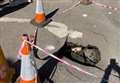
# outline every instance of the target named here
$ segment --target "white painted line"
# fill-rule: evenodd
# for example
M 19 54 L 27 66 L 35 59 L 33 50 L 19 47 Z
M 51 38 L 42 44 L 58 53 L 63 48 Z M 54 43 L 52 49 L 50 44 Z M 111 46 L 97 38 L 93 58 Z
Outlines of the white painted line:
M 68 27 L 64 24 L 62 23 L 52 22 L 47 26 L 45 27 L 47 30 L 56 36 L 60 38 L 61 38 L 65 37 L 68 33 Z
M 30 22 L 31 19 L 19 18 L 14 18 L 6 17 L 2 17 L 1 19 L 0 17 L 0 22 L 8 22 L 19 23 L 23 23 Z
M 70 30 L 72 31 L 69 31 L 69 37 L 73 39 L 78 38 L 83 38 L 83 33 L 82 32 L 74 31 Z
M 48 26 L 45 27 L 47 30 L 56 36 L 60 38 L 64 38 L 65 37 L 69 34 L 69 37 L 72 38 L 82 38 L 83 37 L 83 33 L 81 32 L 76 31 L 72 30 L 69 31 L 68 28 L 68 26 L 62 23 L 55 22 L 51 22 Z
M 62 11 L 63 12 L 59 14 L 63 14 L 73 9 L 73 8 L 78 6 L 81 2 L 82 1 L 79 1 L 70 7 Z
M 83 33 L 76 31 L 71 30 L 71 31 L 68 30 L 68 26 L 62 23 L 54 22 L 52 22 L 48 24 L 49 25 L 44 28 L 46 29 L 50 32 L 56 36 L 60 38 L 62 38 L 66 37 L 69 32 L 71 38 L 82 38 L 83 34 Z M 7 22 L 16 23 L 28 23 L 32 20 L 30 19 L 22 18 L 18 18 L 6 17 L 2 17 L 1 19 L 0 17 L 0 22 L 2 22 L 9 23 Z

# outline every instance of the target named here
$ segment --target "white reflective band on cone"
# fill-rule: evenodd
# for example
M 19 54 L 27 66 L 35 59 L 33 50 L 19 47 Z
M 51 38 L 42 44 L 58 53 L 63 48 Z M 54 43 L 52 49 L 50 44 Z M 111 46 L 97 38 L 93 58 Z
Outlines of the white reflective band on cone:
M 44 10 L 42 0 L 37 0 L 36 3 L 36 13 L 40 14 L 38 13 L 44 13 Z
M 34 66 L 33 67 L 30 55 L 28 56 L 22 56 L 21 59 L 22 60 L 21 63 L 21 76 L 22 80 L 30 80 L 35 79 L 36 75 L 36 70 Z

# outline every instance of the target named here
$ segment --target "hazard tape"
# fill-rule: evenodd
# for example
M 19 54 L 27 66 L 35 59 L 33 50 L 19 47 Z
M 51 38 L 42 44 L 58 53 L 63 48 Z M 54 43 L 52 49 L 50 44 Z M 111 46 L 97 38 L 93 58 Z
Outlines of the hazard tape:
M 93 4 L 97 6 L 103 7 L 104 8 L 111 9 L 116 11 L 120 10 L 120 8 L 109 6 L 111 5 L 106 5 L 101 3 L 95 2 L 97 1 L 92 1 Z
M 100 3 L 99 3 L 93 0 L 91 0 L 92 4 L 96 5 L 97 6 L 105 8 L 115 10 L 113 11 L 117 11 L 120 10 L 120 8 L 109 6 L 111 5 L 107 5 Z M 64 10 L 60 13 L 60 15 L 65 13 L 80 5 L 81 3 L 81 1 L 79 1 L 70 7 Z
M 24 42 L 26 42 L 38 49 L 44 53 L 59 61 L 74 69 L 76 69 L 78 71 L 88 75 L 97 79 L 101 79 L 105 81 L 106 82 L 114 83 L 113 80 L 109 80 L 111 79 L 107 80 L 102 78 L 97 76 L 97 75 L 90 73 L 72 64 L 71 64 L 68 62 L 57 57 L 51 53 L 46 50 L 43 49 L 36 45 L 35 45 L 29 41 L 24 40 Z
M 69 66 L 70 67 L 79 71 L 90 76 L 97 78 L 97 76 L 82 69 L 72 64 L 71 64 L 68 62 L 57 57 L 51 53 L 47 51 L 46 51 L 38 46 L 37 46 L 32 43 L 28 41 L 24 40 L 26 42 L 30 44 L 38 49 L 48 55 L 54 58 L 55 59 L 56 59 L 61 62 Z

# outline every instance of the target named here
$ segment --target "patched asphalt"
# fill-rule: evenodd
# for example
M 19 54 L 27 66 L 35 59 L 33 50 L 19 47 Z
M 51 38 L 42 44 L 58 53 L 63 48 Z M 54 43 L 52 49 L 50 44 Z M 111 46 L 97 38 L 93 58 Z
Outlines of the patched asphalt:
M 63 14 L 59 14 L 65 9 L 68 8 L 77 2 L 77 0 L 61 0 L 59 1 L 55 0 L 51 1 L 49 0 L 45 0 L 44 3 L 45 8 L 45 12 L 48 13 L 57 8 L 59 8 L 59 10 L 53 18 L 53 21 L 67 25 L 69 31 L 70 30 L 74 30 L 79 31 L 83 33 L 83 38 L 73 39 L 69 38 L 69 42 L 70 41 L 81 44 L 82 45 L 87 45 L 89 44 L 97 46 L 100 50 L 102 60 L 96 65 L 104 69 L 106 69 L 110 62 L 111 57 L 115 59 L 119 66 L 120 62 L 120 50 L 119 52 L 120 46 L 120 38 L 119 40 L 120 32 L 120 11 L 113 11 L 115 10 L 100 7 L 93 4 L 87 6 L 83 5 L 80 5 L 67 12 Z M 35 29 L 35 26 L 34 26 L 29 23 L 10 23 L 0 22 L 0 44 L 2 47 L 7 58 L 11 59 L 15 61 L 18 54 L 18 50 L 20 46 L 21 42 L 20 38 L 23 33 L 33 34 Z M 92 67 L 88 67 L 80 64 L 78 64 L 66 58 L 63 59 L 66 60 L 71 63 L 76 65 L 81 68 L 94 74 L 98 76 L 98 78 L 91 77 L 75 70 L 67 66 L 62 63 L 58 63 L 57 66 L 55 73 L 51 79 L 54 83 L 102 83 L 101 81 L 104 74 L 105 73 L 100 70 Z M 47 46 L 48 45 L 54 45 L 57 49 L 61 47 L 64 42 L 65 38 L 60 38 L 56 36 L 50 32 L 46 29 L 39 29 L 38 36 L 38 40 L 37 42 L 39 46 L 43 48 Z M 25 18 L 32 19 L 34 15 L 35 7 L 35 3 L 31 3 L 31 4 L 22 9 L 19 10 L 4 16 L 4 17 Z M 120 1 L 118 0 L 96 0 L 96 2 L 105 4 L 110 5 L 114 7 L 119 7 Z M 108 83 L 119 83 L 120 81 L 119 79 L 110 75 L 110 81 L 112 81 Z M 37 60 L 37 62 L 38 68 L 43 66 L 48 60 L 45 61 L 41 61 Z M 39 51 L 39 56 L 44 57 L 45 54 Z M 83 17 L 86 13 L 87 17 Z M 114 72 L 112 72 L 116 74 L 118 73 Z

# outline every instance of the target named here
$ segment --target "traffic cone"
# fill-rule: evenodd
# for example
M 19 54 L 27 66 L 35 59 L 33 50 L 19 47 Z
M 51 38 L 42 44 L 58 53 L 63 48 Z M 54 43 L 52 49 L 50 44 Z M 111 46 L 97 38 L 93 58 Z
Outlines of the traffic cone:
M 21 57 L 21 70 L 20 74 L 21 80 L 20 78 L 20 83 L 36 83 L 37 79 L 36 81 L 37 76 L 37 72 L 35 68 L 33 62 L 32 64 L 32 60 L 31 57 L 32 59 L 31 55 L 32 57 L 31 52 L 31 48 L 30 44 L 29 44 L 26 42 L 24 40 L 28 40 L 28 36 L 25 35 L 21 38 L 23 38 L 23 40 L 21 47 L 19 51 L 19 53 Z
M 15 72 L 13 68 L 10 68 L 5 57 L 1 47 L 0 45 L 0 83 L 10 83 L 13 76 Z
M 31 22 L 33 25 L 43 27 L 48 24 L 51 20 L 52 19 L 47 19 L 44 11 L 43 4 L 42 0 L 36 0 L 36 8 L 35 17 L 34 18 Z

